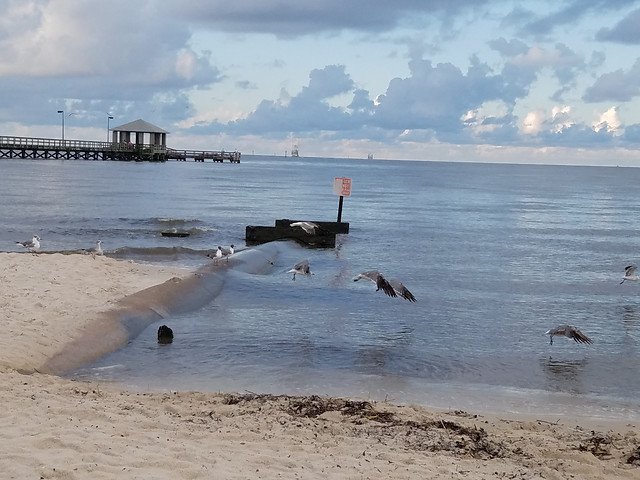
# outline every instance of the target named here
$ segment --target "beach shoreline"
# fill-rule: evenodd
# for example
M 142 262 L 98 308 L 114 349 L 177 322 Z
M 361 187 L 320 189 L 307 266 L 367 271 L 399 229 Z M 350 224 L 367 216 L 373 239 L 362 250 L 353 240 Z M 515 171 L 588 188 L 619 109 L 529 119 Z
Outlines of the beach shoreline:
M 192 271 L 145 265 L 86 255 L 1 253 L 0 262 L 3 290 L 1 314 L 5 333 L 0 338 L 0 397 L 5 408 L 0 415 L 0 435 L 3 444 L 0 467 L 6 478 L 428 478 L 570 478 L 633 479 L 640 473 L 640 432 L 638 423 L 620 420 L 489 414 L 330 397 L 188 392 L 139 392 L 100 382 L 75 381 L 39 372 L 43 365 L 80 336 L 106 312 L 119 308 L 124 298 L 174 279 L 186 279 Z

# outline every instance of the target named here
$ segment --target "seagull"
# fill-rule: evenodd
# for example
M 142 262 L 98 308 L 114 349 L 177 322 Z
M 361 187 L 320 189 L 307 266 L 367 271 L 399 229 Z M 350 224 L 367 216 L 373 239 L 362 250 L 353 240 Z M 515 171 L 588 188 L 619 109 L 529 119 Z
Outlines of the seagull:
M 370 280 L 376 284 L 376 291 L 382 289 L 385 294 L 392 297 L 396 297 L 397 295 L 396 291 L 394 288 L 378 270 L 372 270 L 361 273 L 352 280 L 354 281 L 358 281 L 362 279 Z
M 620 284 L 624 283 L 625 280 L 636 281 L 640 280 L 640 276 L 636 275 L 637 266 L 633 264 L 626 267 L 625 268 L 625 275 L 620 283 Z
M 316 229 L 320 227 L 316 224 L 312 222 L 305 221 L 301 221 L 299 222 L 294 222 L 289 225 L 292 227 L 299 227 L 303 229 L 306 233 L 310 234 L 314 234 Z
M 216 262 L 223 257 L 223 253 L 222 248 L 221 246 L 218 246 L 216 251 L 215 254 L 207 254 L 207 257 L 214 259 L 214 263 L 218 263 Z
M 295 278 L 296 274 L 308 276 L 312 275 L 312 272 L 310 270 L 309 260 L 303 260 L 295 265 L 292 269 L 287 272 L 288 273 L 293 273 L 293 278 L 291 279 L 295 281 Z
M 22 242 L 16 242 L 16 244 L 18 244 L 22 246 L 32 253 L 36 253 L 39 250 L 40 246 L 40 238 L 38 235 L 34 235 L 31 240 L 26 241 Z
M 562 325 L 552 329 L 548 330 L 545 334 L 550 336 L 550 344 L 553 344 L 553 336 L 565 336 L 572 339 L 578 343 L 592 343 L 592 340 L 575 327 L 568 325 Z
M 400 282 L 396 280 L 388 280 L 388 282 L 393 288 L 396 294 L 407 300 L 411 302 L 415 302 L 417 301 L 414 295 Z
M 229 257 L 235 253 L 235 246 L 232 244 L 231 243 L 229 250 L 222 253 L 227 257 L 227 261 L 229 261 Z
M 98 240 L 95 247 L 88 249 L 84 250 L 86 254 L 91 254 L 95 260 L 96 255 L 102 256 L 103 254 L 103 250 L 101 246 L 101 240 Z

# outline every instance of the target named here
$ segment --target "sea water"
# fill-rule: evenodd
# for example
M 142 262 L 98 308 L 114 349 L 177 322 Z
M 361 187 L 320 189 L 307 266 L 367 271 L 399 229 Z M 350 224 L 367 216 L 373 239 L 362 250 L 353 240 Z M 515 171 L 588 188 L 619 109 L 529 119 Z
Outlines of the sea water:
M 308 249 L 287 241 L 268 275 L 253 275 L 231 270 L 226 277 L 222 293 L 206 307 L 153 324 L 123 348 L 69 375 L 75 378 L 114 382 L 132 388 L 156 390 L 243 391 L 271 393 L 343 395 L 449 408 L 586 415 L 638 419 L 640 403 L 640 283 L 621 282 L 625 266 L 638 260 L 640 204 L 632 196 L 640 177 L 636 168 L 579 167 L 247 156 L 241 164 L 167 162 L 162 164 L 42 160 L 2 160 L 0 250 L 17 251 L 16 242 L 40 235 L 45 252 L 89 248 L 100 238 L 107 255 L 141 262 L 196 268 L 210 261 L 205 254 L 230 243 L 242 250 L 246 225 L 271 225 L 279 218 L 335 221 L 339 198 L 332 193 L 334 177 L 352 178 L 352 195 L 344 199 L 342 220 L 350 223 L 350 234 L 338 236 L 335 249 Z M 352 280 L 359 273 L 372 268 L 401 281 L 418 298 L 416 303 L 385 295 L 369 282 Z M 544 331 L 561 324 L 574 324 L 595 342 L 584 346 L 559 337 L 551 345 Z M 286 270 L 307 257 L 314 275 L 293 279 Z M 173 328 L 175 339 L 172 345 L 157 345 L 156 332 L 162 322 Z M 191 233 L 185 238 L 163 237 L 161 231 L 174 228 Z

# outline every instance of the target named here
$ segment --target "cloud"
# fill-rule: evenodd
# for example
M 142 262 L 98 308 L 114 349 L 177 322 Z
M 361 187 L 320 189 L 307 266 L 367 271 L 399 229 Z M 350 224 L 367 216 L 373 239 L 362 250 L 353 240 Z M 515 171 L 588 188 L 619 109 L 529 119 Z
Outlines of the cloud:
M 584 16 L 594 13 L 601 16 L 603 12 L 612 11 L 617 11 L 625 5 L 633 5 L 637 0 L 572 0 L 563 2 L 557 2 L 558 8 L 547 13 L 547 8 L 538 10 L 546 13 L 540 14 L 533 11 L 527 11 L 528 15 L 521 14 L 513 18 L 519 18 L 525 21 L 521 30 L 523 34 L 539 36 L 544 36 L 549 34 L 554 31 L 557 27 L 569 24 L 573 24 Z
M 629 13 L 626 17 L 621 20 L 612 28 L 603 28 L 597 32 L 596 39 L 602 41 L 608 41 L 626 44 L 640 44 L 640 8 Z
M 77 78 L 79 84 L 93 83 L 93 91 L 97 81 L 118 85 L 159 86 L 179 88 L 213 83 L 219 80 L 220 72 L 212 65 L 208 54 L 194 52 L 189 46 L 191 33 L 186 26 L 177 24 L 173 19 L 159 17 L 152 11 L 155 2 L 141 2 L 133 9 L 126 0 L 115 0 L 108 2 L 77 2 L 70 0 L 9 2 L 0 16 L 3 25 L 20 25 L 10 29 L 10 34 L 0 35 L 0 77 L 12 77 Z
M 442 132 L 460 131 L 463 126 L 461 119 L 471 110 L 475 110 L 487 101 L 498 100 L 512 105 L 517 98 L 525 94 L 530 79 L 521 77 L 518 72 L 505 70 L 500 74 L 493 74 L 488 66 L 472 57 L 471 64 L 466 73 L 450 63 L 443 63 L 433 66 L 430 60 L 412 59 L 410 63 L 410 77 L 392 79 L 384 95 L 379 95 L 373 121 L 380 127 L 396 129 L 432 129 Z
M 622 125 L 618 115 L 617 107 L 614 106 L 609 109 L 600 115 L 598 121 L 594 122 L 592 126 L 594 131 L 598 132 L 602 130 L 606 131 L 615 135 L 621 135 L 621 127 Z
M 596 79 L 593 85 L 587 88 L 583 96 L 584 102 L 626 102 L 640 95 L 640 58 L 638 58 L 628 72 L 621 69 L 603 75 Z
M 310 72 L 308 85 L 303 87 L 300 93 L 292 97 L 284 88 L 277 100 L 263 100 L 247 117 L 223 124 L 215 122 L 209 127 L 215 132 L 232 132 L 244 134 L 260 134 L 265 135 L 295 132 L 308 132 L 317 130 L 330 131 L 336 131 L 354 128 L 354 117 L 348 114 L 345 108 L 341 108 L 329 105 L 328 100 L 337 95 L 348 94 L 354 90 L 354 82 L 346 72 L 344 65 L 329 65 L 321 69 L 315 69 Z M 364 102 L 363 92 L 358 90 L 357 101 L 360 105 Z
M 431 0 L 427 2 L 420 0 L 396 0 L 392 2 L 384 0 L 325 0 L 321 2 L 314 0 L 245 0 L 241 2 L 231 2 L 227 0 L 212 0 L 205 2 L 187 0 L 167 7 L 172 15 L 177 16 L 206 28 L 211 28 L 219 31 L 269 33 L 283 37 L 304 35 L 345 30 L 380 32 L 390 30 L 403 23 L 413 23 L 418 16 L 437 15 L 446 18 L 464 9 L 475 9 L 482 5 L 488 4 L 490 0 Z
M 623 135 L 623 139 L 633 144 L 640 144 L 640 124 L 627 125 Z

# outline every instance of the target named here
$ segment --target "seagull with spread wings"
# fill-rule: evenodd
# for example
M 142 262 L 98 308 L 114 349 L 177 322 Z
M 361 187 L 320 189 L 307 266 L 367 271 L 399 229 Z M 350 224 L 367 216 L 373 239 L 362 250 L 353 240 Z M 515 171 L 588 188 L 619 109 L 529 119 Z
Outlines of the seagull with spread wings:
M 573 339 L 577 343 L 584 343 L 591 344 L 592 340 L 574 326 L 568 325 L 562 325 L 555 328 L 548 330 L 545 334 L 550 336 L 550 344 L 553 344 L 553 336 L 564 336 Z
M 393 297 L 397 296 L 396 290 L 394 288 L 384 276 L 377 270 L 364 271 L 366 272 L 361 273 L 353 279 L 354 282 L 363 279 L 368 280 L 376 284 L 376 291 L 381 290 L 387 295 Z
M 293 273 L 293 280 L 295 281 L 296 274 L 301 275 L 308 276 L 312 275 L 310 267 L 309 261 L 305 259 L 297 264 L 291 269 L 286 273 Z

